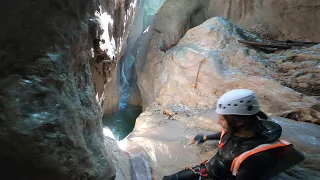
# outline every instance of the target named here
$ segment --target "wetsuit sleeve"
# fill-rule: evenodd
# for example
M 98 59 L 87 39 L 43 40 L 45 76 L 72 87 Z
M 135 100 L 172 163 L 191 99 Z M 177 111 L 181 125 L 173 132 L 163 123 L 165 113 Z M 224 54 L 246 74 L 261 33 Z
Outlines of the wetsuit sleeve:
M 247 180 L 252 179 L 259 180 L 263 174 L 265 174 L 271 168 L 275 166 L 277 162 L 277 158 L 276 153 L 274 150 L 270 150 L 268 151 L 267 151 L 255 154 L 249 157 L 242 163 L 237 176 L 236 175 L 236 180 Z
M 221 132 L 218 133 L 205 136 L 207 137 L 206 140 L 220 140 L 221 134 Z

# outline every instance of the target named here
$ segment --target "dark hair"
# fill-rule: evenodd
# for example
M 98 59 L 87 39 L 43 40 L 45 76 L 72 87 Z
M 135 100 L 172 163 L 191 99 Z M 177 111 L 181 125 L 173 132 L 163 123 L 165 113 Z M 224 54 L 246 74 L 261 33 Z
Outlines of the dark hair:
M 261 122 L 260 120 L 267 120 L 268 118 L 268 116 L 264 113 L 261 111 L 259 111 L 259 112 L 253 115 L 223 115 L 227 122 L 229 127 L 229 129 L 231 132 L 235 133 L 240 129 L 238 128 L 243 128 L 247 129 L 254 128 L 258 127 Z M 237 127 L 236 121 L 240 121 L 239 120 L 243 121 L 243 124 L 239 127 L 238 125 Z

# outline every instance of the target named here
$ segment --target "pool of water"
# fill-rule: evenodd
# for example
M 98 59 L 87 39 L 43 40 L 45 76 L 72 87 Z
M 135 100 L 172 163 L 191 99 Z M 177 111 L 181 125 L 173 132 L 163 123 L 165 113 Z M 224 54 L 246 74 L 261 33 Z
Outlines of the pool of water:
M 136 119 L 142 112 L 142 107 L 140 106 L 126 105 L 127 106 L 117 112 L 109 115 L 104 115 L 102 121 L 104 126 L 109 128 L 112 132 L 116 140 L 121 140 L 125 138 L 133 129 L 135 124 Z

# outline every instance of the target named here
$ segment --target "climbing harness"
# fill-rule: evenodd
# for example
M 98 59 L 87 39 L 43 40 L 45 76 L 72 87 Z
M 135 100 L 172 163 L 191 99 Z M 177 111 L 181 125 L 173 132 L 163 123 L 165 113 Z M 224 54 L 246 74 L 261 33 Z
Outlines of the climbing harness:
M 208 160 L 206 160 L 202 162 L 201 161 L 200 165 L 198 165 L 194 167 L 187 167 L 184 169 L 190 169 L 195 175 L 199 176 L 199 180 L 203 180 L 209 177 L 206 169 L 206 163 L 208 163 Z

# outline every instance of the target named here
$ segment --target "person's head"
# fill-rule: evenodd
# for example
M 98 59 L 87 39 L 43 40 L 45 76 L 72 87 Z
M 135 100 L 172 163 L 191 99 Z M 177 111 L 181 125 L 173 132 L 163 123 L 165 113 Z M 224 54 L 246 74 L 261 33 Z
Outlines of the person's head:
M 219 116 L 219 120 L 218 122 L 222 127 L 226 131 L 230 131 L 236 134 L 240 130 L 251 130 L 256 127 L 256 125 L 260 123 L 260 119 L 268 119 L 267 115 L 261 111 L 256 94 L 252 91 L 247 89 L 236 89 L 228 92 L 222 95 L 219 99 L 217 103 L 216 111 Z

